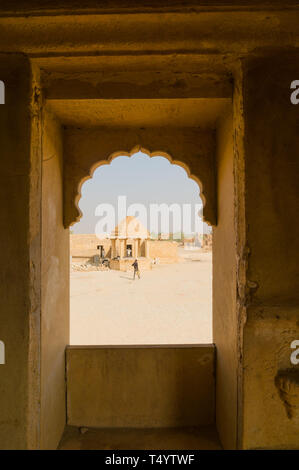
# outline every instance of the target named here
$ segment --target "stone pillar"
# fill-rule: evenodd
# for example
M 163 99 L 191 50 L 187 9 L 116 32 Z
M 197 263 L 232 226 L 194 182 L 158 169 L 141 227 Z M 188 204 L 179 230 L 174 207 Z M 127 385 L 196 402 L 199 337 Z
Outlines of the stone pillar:
M 124 239 L 120 239 L 119 242 L 119 252 L 120 258 L 123 258 L 125 255 L 125 251 L 124 249 L 125 245 L 125 241 Z
M 115 256 L 116 258 L 116 239 L 111 239 L 111 258 L 112 260 Z
M 148 258 L 149 258 L 149 240 L 145 239 L 147 240 L 144 240 L 145 248 L 145 257 Z
M 134 257 L 137 258 L 138 258 L 139 254 L 139 239 L 134 239 Z
M 1 387 L 0 412 L 0 449 L 38 449 L 40 444 L 40 339 L 41 297 L 41 175 L 40 89 L 38 72 L 24 55 L 12 54 L 0 54 L 0 78 L 5 84 L 5 104 L 0 105 L 1 174 L 0 197 L 1 215 L 0 226 L 1 262 L 2 275 L 0 285 L 1 310 L 0 321 L 0 340 L 4 342 L 6 354 L 6 365 L 0 365 Z

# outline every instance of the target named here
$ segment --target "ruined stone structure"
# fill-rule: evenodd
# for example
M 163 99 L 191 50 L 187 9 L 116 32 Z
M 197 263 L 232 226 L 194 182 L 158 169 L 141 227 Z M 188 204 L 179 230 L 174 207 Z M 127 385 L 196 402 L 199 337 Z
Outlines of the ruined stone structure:
M 110 235 L 111 245 L 111 251 L 110 256 L 111 258 L 110 265 L 112 269 L 126 270 L 132 263 L 132 258 L 138 258 L 142 256 L 148 264 L 151 267 L 148 242 L 149 238 L 149 232 L 134 216 L 128 216 L 118 224 Z
M 120 270 L 126 270 L 131 267 L 132 259 L 138 258 L 144 269 L 151 269 L 153 260 L 157 258 L 163 262 L 178 262 L 177 246 L 177 242 L 151 240 L 148 230 L 143 226 L 139 220 L 132 216 L 126 216 L 115 228 L 110 235 L 105 238 L 99 238 L 95 235 L 90 234 L 78 235 L 70 235 L 70 253 L 73 261 L 91 261 L 96 256 L 110 259 L 110 268 Z
M 66 427 L 66 387 L 76 387 L 76 372 L 65 381 L 65 353 L 69 340 L 69 228 L 80 216 L 78 205 L 81 186 L 99 165 L 109 164 L 116 155 L 131 155 L 141 149 L 150 156 L 162 155 L 186 169 L 187 174 L 199 184 L 204 203 L 203 216 L 213 227 L 213 334 L 217 354 L 214 390 L 215 410 L 206 417 L 217 429 L 222 447 L 235 449 L 276 448 L 298 448 L 298 365 L 290 363 L 290 343 L 298 339 L 299 281 L 298 157 L 299 139 L 298 130 L 299 106 L 290 102 L 291 83 L 299 78 L 299 8 L 296 0 L 211 0 L 139 1 L 133 0 L 79 1 L 2 0 L 0 7 L 0 79 L 5 85 L 5 104 L 0 104 L 1 177 L 1 296 L 0 339 L 5 345 L 5 364 L 0 364 L 0 448 L 39 449 L 56 448 Z M 193 353 L 171 355 L 172 377 L 190 370 L 188 383 L 175 395 L 171 377 L 164 388 L 156 391 L 178 416 L 184 400 L 194 399 L 192 374 L 202 374 L 190 357 Z M 82 355 L 72 355 L 70 372 L 84 362 Z M 128 373 L 132 370 L 128 361 L 134 360 L 134 349 L 124 359 Z M 169 370 L 167 353 L 159 363 L 165 372 Z M 115 393 L 125 388 L 120 377 Z M 115 417 L 112 412 L 107 414 L 112 423 Z M 135 405 L 142 413 L 142 402 Z

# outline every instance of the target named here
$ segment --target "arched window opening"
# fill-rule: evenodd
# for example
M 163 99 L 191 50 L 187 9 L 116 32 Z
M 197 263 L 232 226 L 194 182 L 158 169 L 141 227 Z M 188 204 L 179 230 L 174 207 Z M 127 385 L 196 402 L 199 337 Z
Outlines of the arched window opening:
M 71 253 L 71 330 L 70 343 L 74 345 L 191 344 L 212 343 L 212 252 L 211 229 L 202 220 L 202 203 L 198 183 L 191 179 L 187 169 L 175 164 L 164 154 L 155 153 L 153 158 L 140 151 L 134 154 L 123 156 L 115 154 L 109 165 L 100 165 L 94 169 L 92 178 L 82 184 L 79 205 L 82 219 L 71 227 L 70 243 Z

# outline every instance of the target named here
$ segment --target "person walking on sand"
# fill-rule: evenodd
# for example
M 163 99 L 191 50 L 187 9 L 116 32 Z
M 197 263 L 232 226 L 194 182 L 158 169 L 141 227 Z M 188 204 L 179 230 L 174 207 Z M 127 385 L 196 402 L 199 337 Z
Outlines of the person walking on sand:
M 133 280 L 135 280 L 135 277 L 137 273 L 139 280 L 140 278 L 140 273 L 137 259 L 135 259 L 134 263 L 132 265 L 134 269 L 134 275 Z

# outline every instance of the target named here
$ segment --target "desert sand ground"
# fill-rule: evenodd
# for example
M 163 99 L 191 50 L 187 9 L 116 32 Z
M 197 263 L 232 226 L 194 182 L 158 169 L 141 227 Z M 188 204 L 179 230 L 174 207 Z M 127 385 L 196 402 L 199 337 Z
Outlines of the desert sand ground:
M 141 280 L 132 281 L 132 272 L 106 271 L 71 272 L 71 330 L 70 341 L 72 345 L 180 344 L 212 343 L 212 253 L 188 252 L 180 249 L 180 256 L 184 257 L 180 263 L 154 266 L 153 270 L 141 272 Z

